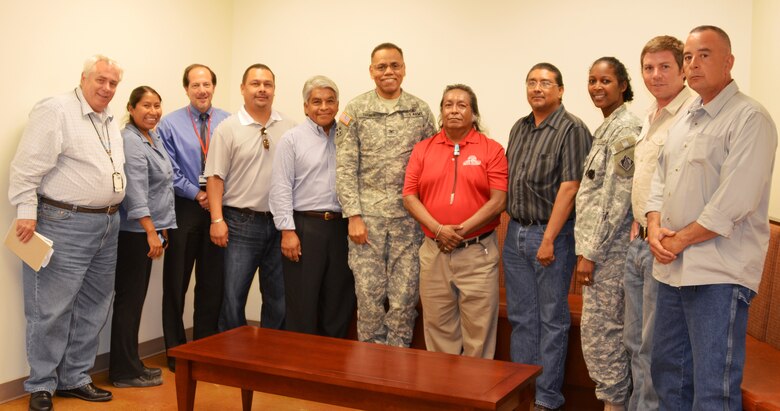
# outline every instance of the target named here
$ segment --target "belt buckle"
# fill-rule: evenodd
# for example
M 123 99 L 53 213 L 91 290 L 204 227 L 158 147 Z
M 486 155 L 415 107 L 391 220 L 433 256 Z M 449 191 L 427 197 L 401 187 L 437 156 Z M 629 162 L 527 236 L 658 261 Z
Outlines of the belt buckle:
M 324 220 L 329 221 L 335 219 L 336 217 L 334 213 L 327 211 L 323 213 Z

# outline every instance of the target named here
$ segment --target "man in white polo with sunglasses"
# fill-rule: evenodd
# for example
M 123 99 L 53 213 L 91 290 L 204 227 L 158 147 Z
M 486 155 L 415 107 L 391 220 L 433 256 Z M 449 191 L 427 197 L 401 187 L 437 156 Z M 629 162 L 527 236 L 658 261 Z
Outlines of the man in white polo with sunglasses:
M 272 108 L 275 89 L 275 76 L 269 67 L 263 64 L 253 64 L 245 70 L 240 88 L 245 103 L 237 113 L 232 115 L 220 124 L 214 133 L 206 161 L 205 172 L 211 219 L 210 237 L 215 244 L 225 248 L 225 276 L 223 300 L 219 323 L 220 332 L 246 325 L 245 308 L 248 294 L 255 272 L 260 268 L 260 289 L 262 296 L 261 327 L 281 329 L 284 323 L 285 313 L 284 290 L 279 231 L 275 228 L 268 201 L 271 183 L 272 165 L 275 150 L 284 132 L 295 126 L 294 122 Z

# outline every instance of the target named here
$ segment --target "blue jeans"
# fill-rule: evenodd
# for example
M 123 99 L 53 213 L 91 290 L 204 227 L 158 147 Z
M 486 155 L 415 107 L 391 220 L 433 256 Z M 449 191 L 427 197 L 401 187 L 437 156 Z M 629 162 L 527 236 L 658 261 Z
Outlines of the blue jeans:
M 113 294 L 119 224 L 120 218 L 118 213 L 111 215 L 72 212 L 45 204 L 39 204 L 36 231 L 52 240 L 54 252 L 48 265 L 36 273 L 28 265 L 23 266 L 26 327 L 26 346 L 28 361 L 31 369 L 29 379 L 23 384 L 27 392 L 45 391 L 52 392 L 56 389 L 70 389 L 82 386 L 92 381 L 88 373 L 94 364 L 99 342 L 99 333 L 106 321 Z
M 639 237 L 630 242 L 627 254 L 624 282 L 625 300 L 625 311 L 623 335 L 624 344 L 631 358 L 631 368 L 633 384 L 633 391 L 629 400 L 627 409 L 631 411 L 642 410 L 654 410 L 658 408 L 658 398 L 653 386 L 650 368 L 651 353 L 653 344 L 654 328 L 658 282 L 652 275 L 654 258 L 650 250 L 649 243 Z
M 284 287 L 280 246 L 281 236 L 274 226 L 273 218 L 258 214 L 247 214 L 228 207 L 223 207 L 223 215 L 229 230 L 227 247 L 225 253 L 224 293 L 219 321 L 219 331 L 224 331 L 247 324 L 245 314 L 246 301 L 255 272 L 260 269 L 260 290 L 262 295 L 261 326 L 266 328 L 281 329 L 284 324 L 285 310 Z
M 751 300 L 756 293 L 745 287 L 732 284 L 674 287 L 660 282 L 658 292 L 654 343 L 652 354 L 652 377 L 660 402 L 660 410 L 742 410 L 741 381 L 745 358 L 745 345 L 748 311 Z
M 536 404 L 550 408 L 558 408 L 565 402 L 561 390 L 563 382 L 570 320 L 568 296 L 575 259 L 574 250 L 573 221 L 566 222 L 554 242 L 555 261 L 546 268 L 535 258 L 547 226 L 543 225 L 523 226 L 513 220 L 509 224 L 503 248 L 503 258 L 508 316 L 512 329 L 510 349 L 512 362 L 541 365 L 544 373 L 536 380 Z

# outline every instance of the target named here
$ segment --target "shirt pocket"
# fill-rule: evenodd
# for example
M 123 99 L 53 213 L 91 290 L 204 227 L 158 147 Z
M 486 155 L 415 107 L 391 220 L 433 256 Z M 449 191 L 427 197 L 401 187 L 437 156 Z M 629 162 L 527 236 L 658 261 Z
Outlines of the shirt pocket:
M 702 133 L 696 133 L 689 143 L 685 143 L 689 146 L 686 158 L 689 163 L 701 165 L 709 164 L 718 164 L 723 157 L 725 150 L 721 141 L 721 137 L 714 135 Z
M 601 186 L 606 172 L 606 165 L 605 163 L 607 156 L 604 140 L 599 140 L 598 142 L 594 142 L 584 168 L 584 175 L 583 179 L 585 179 L 593 181 L 597 187 Z

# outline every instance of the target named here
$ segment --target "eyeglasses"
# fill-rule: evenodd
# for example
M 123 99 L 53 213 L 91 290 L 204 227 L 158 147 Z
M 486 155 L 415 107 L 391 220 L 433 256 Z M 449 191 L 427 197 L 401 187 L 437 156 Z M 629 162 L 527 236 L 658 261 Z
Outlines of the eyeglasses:
M 392 63 L 390 64 L 380 64 L 373 66 L 374 70 L 378 71 L 379 72 L 385 72 L 389 67 L 392 71 L 396 72 L 400 70 L 404 67 L 403 63 Z
M 553 87 L 553 86 L 557 86 L 557 84 L 548 80 L 543 80 L 539 81 L 535 80 L 530 80 L 526 82 L 526 85 L 528 89 L 534 89 L 538 86 L 539 86 L 543 89 L 549 89 Z
M 266 151 L 270 149 L 270 141 L 267 136 L 267 131 L 265 127 L 261 127 L 261 137 L 263 138 L 262 143 L 263 147 Z

